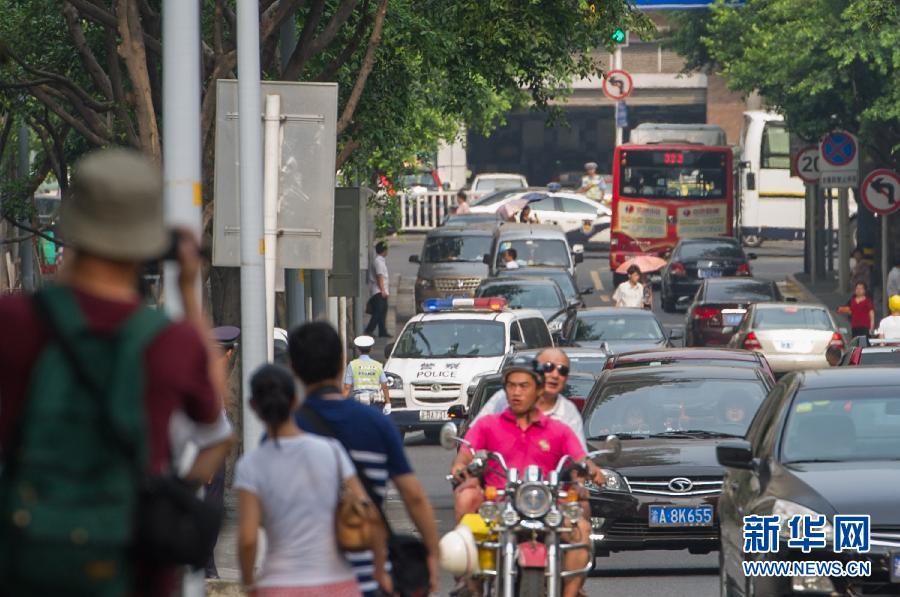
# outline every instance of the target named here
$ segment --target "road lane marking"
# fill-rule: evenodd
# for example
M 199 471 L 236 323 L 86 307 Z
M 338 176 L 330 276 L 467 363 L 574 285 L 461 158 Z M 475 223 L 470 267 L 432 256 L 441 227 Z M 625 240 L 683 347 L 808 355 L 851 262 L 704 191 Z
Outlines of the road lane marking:
M 605 290 L 598 270 L 591 270 L 590 273 L 596 290 L 600 291 Z
M 602 294 L 601 293 L 600 298 L 602 302 L 610 302 L 610 296 L 607 294 Z

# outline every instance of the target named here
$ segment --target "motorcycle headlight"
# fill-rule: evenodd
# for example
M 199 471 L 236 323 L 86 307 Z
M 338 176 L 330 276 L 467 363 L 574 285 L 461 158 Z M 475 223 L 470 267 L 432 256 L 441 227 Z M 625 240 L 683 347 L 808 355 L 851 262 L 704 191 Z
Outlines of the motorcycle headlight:
M 539 518 L 544 516 L 549 511 L 552 504 L 552 497 L 550 489 L 544 485 L 539 483 L 526 483 L 517 488 L 514 506 L 524 517 L 531 518 Z
M 403 390 L 403 381 L 401 377 L 395 374 L 386 372 L 385 374 L 387 379 L 386 385 L 389 389 L 398 390 Z
M 598 493 L 603 490 L 628 492 L 630 491 L 623 477 L 618 473 L 611 469 L 601 469 L 605 479 L 603 485 L 599 486 L 592 481 L 588 480 L 584 484 L 591 493 Z
M 553 527 L 557 527 L 561 525 L 563 520 L 563 515 L 560 511 L 556 509 L 552 509 L 546 516 L 544 520 L 548 526 Z
M 516 524 L 519 520 L 519 515 L 515 509 L 510 508 L 506 508 L 503 512 L 501 516 L 501 520 L 505 526 L 510 527 Z
M 773 505 L 772 514 L 780 516 L 779 535 L 782 540 L 786 540 L 792 538 L 789 522 L 794 516 L 808 516 L 817 517 L 822 515 L 822 514 L 804 506 L 787 500 L 776 499 Z M 833 540 L 833 526 L 826 515 L 825 524 L 822 528 L 825 534 L 826 539 L 830 544 Z

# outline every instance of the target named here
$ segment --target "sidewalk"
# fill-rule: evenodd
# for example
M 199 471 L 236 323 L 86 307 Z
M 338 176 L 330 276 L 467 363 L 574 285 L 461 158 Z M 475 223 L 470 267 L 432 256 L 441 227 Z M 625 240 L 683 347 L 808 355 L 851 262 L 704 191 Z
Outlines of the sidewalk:
M 801 300 L 820 303 L 827 307 L 835 316 L 839 326 L 844 327 L 849 327 L 849 320 L 843 315 L 839 315 L 835 312 L 839 306 L 846 305 L 851 295 L 851 291 L 845 293 L 837 291 L 838 284 L 836 272 L 832 272 L 825 278 L 812 282 L 809 275 L 804 273 L 788 274 L 787 280 L 798 287 L 803 296 Z M 876 322 L 880 321 L 882 314 L 881 300 L 875 299 Z M 875 292 L 876 297 L 880 296 L 880 289 L 876 287 Z

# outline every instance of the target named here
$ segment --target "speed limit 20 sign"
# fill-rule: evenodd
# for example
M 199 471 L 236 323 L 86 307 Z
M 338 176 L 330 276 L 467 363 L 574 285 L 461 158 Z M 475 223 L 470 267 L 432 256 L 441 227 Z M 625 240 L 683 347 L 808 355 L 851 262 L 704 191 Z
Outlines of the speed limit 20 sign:
M 794 169 L 799 177 L 806 183 L 811 184 L 818 182 L 821 176 L 820 163 L 821 158 L 818 146 L 807 146 L 795 154 Z

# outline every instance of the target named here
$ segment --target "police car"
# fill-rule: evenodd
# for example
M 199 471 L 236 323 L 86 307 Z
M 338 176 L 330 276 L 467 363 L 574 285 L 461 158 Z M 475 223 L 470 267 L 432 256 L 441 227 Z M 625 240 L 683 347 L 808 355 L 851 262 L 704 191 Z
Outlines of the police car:
M 456 404 L 467 405 L 467 388 L 480 375 L 497 372 L 507 353 L 517 350 L 553 346 L 551 334 L 539 311 L 530 309 L 507 309 L 506 299 L 493 297 L 480 298 L 429 299 L 423 302 L 424 312 L 409 320 L 393 345 L 389 346 L 390 355 L 385 365 L 392 408 L 390 416 L 402 434 L 410 431 L 423 430 L 430 439 L 437 438 L 441 426 L 448 420 L 447 409 Z

